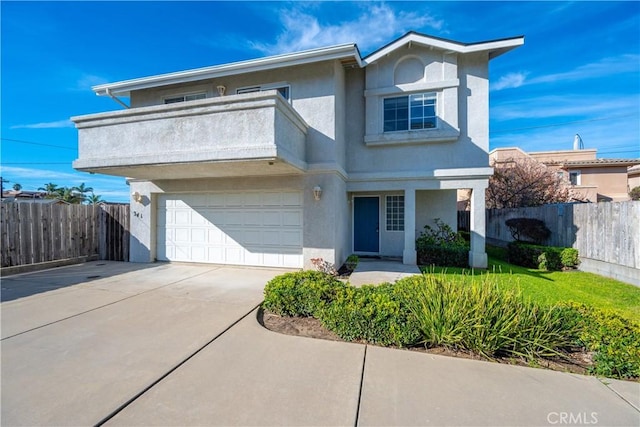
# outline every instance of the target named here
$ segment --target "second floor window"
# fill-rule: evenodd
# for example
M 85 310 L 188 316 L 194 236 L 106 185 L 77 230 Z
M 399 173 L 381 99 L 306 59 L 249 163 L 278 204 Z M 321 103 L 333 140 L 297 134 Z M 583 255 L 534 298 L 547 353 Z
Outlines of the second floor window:
M 384 132 L 431 129 L 436 128 L 437 124 L 436 113 L 436 93 L 426 93 L 388 98 L 384 99 Z
M 201 99 L 205 99 L 207 94 L 203 93 L 196 93 L 198 94 L 193 94 L 174 96 L 167 98 L 164 99 L 164 104 L 169 104 L 188 101 L 196 100 Z
M 569 180 L 571 185 L 577 185 L 577 186 L 581 185 L 581 175 L 580 171 L 574 171 L 569 171 Z
M 290 101 L 290 85 L 284 85 L 281 86 L 277 85 L 269 85 L 267 86 L 257 86 L 241 88 L 237 89 L 235 93 L 240 94 L 265 91 L 270 90 L 277 90 L 286 100 Z

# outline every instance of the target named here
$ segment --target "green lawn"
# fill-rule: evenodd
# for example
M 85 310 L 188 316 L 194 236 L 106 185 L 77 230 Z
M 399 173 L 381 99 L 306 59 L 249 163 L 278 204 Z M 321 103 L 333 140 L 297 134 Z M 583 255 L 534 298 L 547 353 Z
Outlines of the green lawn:
M 594 274 L 579 271 L 557 272 L 549 272 L 516 266 L 502 261 L 503 255 L 503 250 L 496 248 L 488 248 L 489 258 L 489 273 L 498 275 L 499 282 L 504 286 L 516 286 L 520 288 L 525 296 L 529 296 L 532 300 L 548 304 L 571 301 L 581 303 L 598 308 L 614 310 L 623 316 L 640 323 L 640 288 L 615 280 Z M 443 274 L 462 280 L 469 280 L 470 274 L 488 274 L 484 271 L 455 268 L 446 268 L 436 267 L 424 270 Z

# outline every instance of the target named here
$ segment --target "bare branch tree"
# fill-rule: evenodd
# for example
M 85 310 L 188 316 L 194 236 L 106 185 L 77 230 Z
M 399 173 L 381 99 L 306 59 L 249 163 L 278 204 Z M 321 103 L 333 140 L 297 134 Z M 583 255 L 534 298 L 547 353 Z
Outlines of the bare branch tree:
M 553 203 L 561 203 L 576 200 L 576 196 L 565 182 L 552 170 L 543 164 L 531 159 L 512 159 L 506 162 L 494 163 L 494 174 L 490 179 L 486 194 L 486 208 L 507 208 L 536 206 Z

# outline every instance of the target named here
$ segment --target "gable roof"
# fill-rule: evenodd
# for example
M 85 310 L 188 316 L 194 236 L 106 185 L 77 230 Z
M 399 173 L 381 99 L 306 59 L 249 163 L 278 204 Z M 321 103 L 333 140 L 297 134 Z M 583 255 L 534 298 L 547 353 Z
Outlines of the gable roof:
M 376 61 L 395 50 L 405 45 L 414 43 L 419 45 L 438 48 L 456 53 L 469 53 L 485 51 L 489 52 L 489 59 L 492 59 L 524 44 L 524 36 L 520 36 L 472 43 L 464 43 L 411 31 L 370 54 L 363 59 L 365 66 Z
M 356 64 L 362 68 L 408 43 L 415 43 L 419 45 L 434 47 L 457 53 L 467 53 L 487 51 L 490 59 L 494 58 L 524 44 L 524 36 L 472 43 L 463 43 L 411 31 L 374 52 L 363 59 L 356 44 L 352 43 L 319 48 L 243 61 L 146 77 L 99 85 L 91 88 L 98 96 L 129 96 L 131 91 L 181 83 L 210 79 L 239 74 L 268 70 L 329 60 L 340 59 L 346 64 Z

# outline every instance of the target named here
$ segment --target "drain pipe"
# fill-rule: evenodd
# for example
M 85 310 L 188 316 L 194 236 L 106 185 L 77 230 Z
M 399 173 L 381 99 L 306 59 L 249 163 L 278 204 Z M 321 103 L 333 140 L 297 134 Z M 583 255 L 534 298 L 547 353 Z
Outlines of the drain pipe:
M 109 88 L 105 88 L 105 92 L 108 96 L 121 105 L 127 109 L 131 108 L 127 105 L 125 103 L 115 96 L 110 92 Z

